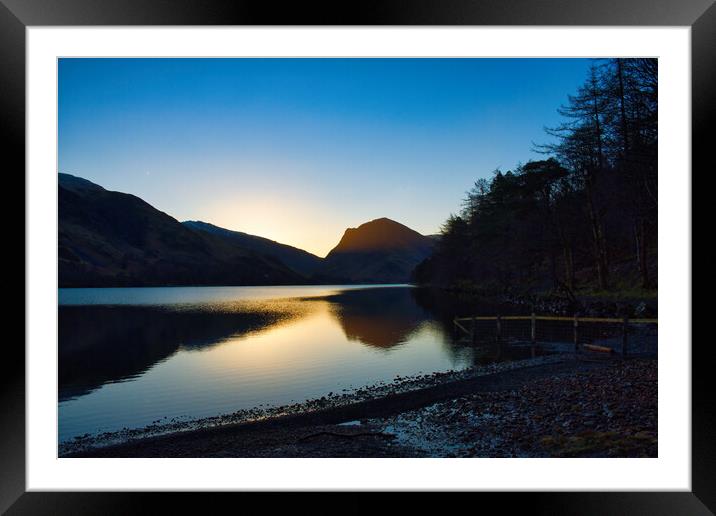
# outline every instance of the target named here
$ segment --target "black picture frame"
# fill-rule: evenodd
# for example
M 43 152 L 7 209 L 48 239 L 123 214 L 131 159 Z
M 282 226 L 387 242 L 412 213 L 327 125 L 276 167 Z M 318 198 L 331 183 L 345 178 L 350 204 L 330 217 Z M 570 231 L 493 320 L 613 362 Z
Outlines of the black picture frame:
M 691 26 L 692 45 L 692 169 L 705 168 L 709 155 L 707 129 L 714 124 L 716 79 L 716 4 L 711 0 L 445 0 L 364 0 L 358 3 L 296 2 L 279 7 L 269 2 L 230 0 L 0 0 L 0 100 L 5 148 L 6 175 L 19 179 L 25 164 L 25 30 L 27 26 L 98 25 L 568 25 Z M 519 508 L 538 514 L 709 514 L 716 510 L 716 441 L 713 434 L 715 408 L 709 383 L 709 349 L 707 342 L 692 347 L 692 492 L 482 493 L 477 496 L 499 502 L 501 511 Z M 191 498 L 183 494 L 169 499 L 162 494 L 138 493 L 63 493 L 25 492 L 25 354 L 18 338 L 4 341 L 0 397 L 2 412 L 0 431 L 0 511 L 10 514 L 125 514 L 146 511 L 149 502 L 159 498 L 165 513 L 173 501 L 186 510 L 207 506 L 207 495 Z M 19 268 L 20 255 L 16 254 L 11 267 Z M 211 494 L 212 505 L 217 503 L 217 494 Z M 24 190 L 24 181 L 16 187 Z

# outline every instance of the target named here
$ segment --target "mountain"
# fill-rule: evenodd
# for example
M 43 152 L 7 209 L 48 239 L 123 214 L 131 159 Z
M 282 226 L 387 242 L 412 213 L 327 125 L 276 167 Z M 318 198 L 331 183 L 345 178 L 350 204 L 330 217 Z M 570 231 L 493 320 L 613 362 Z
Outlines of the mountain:
M 66 174 L 58 174 L 58 196 L 59 218 L 58 245 L 59 287 L 104 287 L 182 285 L 264 285 L 325 283 L 407 283 L 415 266 L 431 253 L 437 239 L 433 236 L 424 236 L 405 226 L 386 218 L 377 219 L 346 230 L 338 245 L 323 259 L 305 251 L 261 237 L 229 230 L 200 221 L 180 222 L 133 195 L 108 190 L 85 179 Z
M 351 282 L 364 283 L 401 283 L 410 281 L 410 274 L 417 264 L 430 255 L 435 244 L 435 239 L 422 235 L 404 225 L 387 218 L 379 218 L 363 224 L 356 228 L 347 229 L 337 246 L 325 257 L 321 273 L 328 277 L 341 277 Z
M 313 276 L 322 266 L 322 259 L 306 251 L 265 238 L 241 232 L 225 229 L 202 221 L 184 221 L 183 225 L 193 230 L 218 236 L 247 250 L 253 251 L 259 255 L 276 258 L 293 271 L 306 277 Z
M 298 284 L 306 282 L 305 278 L 273 257 L 268 257 L 232 244 L 219 236 L 193 230 L 135 196 L 107 190 L 89 181 L 67 174 L 59 174 L 58 202 L 59 214 L 58 254 L 59 260 L 59 287 L 155 286 L 160 285 L 243 285 Z

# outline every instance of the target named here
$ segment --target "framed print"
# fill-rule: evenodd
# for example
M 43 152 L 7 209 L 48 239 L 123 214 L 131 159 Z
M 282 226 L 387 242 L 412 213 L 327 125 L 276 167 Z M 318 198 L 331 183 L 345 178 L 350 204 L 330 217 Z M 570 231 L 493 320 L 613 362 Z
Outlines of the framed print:
M 705 348 L 692 345 L 691 170 L 706 163 L 706 127 L 712 123 L 716 9 L 710 1 L 608 4 L 583 2 L 377 3 L 347 15 L 331 7 L 309 5 L 273 12 L 254 3 L 64 2 L 2 0 L 3 111 L 10 152 L 25 175 L 25 348 L 9 344 L 3 388 L 2 509 L 12 513 L 133 512 L 150 496 L 137 491 L 411 491 L 532 492 L 500 503 L 537 512 L 708 514 L 714 509 L 714 450 Z

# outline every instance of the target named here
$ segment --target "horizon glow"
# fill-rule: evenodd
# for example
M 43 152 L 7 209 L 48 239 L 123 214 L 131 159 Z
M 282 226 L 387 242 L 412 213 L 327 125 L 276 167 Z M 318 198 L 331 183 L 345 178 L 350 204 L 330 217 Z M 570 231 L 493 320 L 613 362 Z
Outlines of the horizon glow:
M 449 215 L 459 211 L 462 199 L 477 179 L 490 176 L 495 169 L 509 170 L 531 159 L 544 159 L 531 145 L 551 141 L 542 128 L 559 124 L 558 109 L 585 79 L 591 59 L 402 58 L 196 58 L 61 58 L 58 65 L 58 170 L 93 181 L 107 189 L 134 194 L 179 220 L 200 220 L 230 229 L 265 237 L 324 256 L 337 244 L 346 229 L 385 216 L 424 234 L 435 234 Z

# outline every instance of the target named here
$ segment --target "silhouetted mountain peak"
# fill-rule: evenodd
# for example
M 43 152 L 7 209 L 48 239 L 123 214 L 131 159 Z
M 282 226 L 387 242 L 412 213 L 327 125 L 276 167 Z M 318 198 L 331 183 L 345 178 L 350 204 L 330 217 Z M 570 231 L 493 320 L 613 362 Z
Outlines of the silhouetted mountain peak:
M 347 228 L 339 243 L 329 254 L 352 252 L 372 252 L 412 248 L 429 244 L 428 238 L 402 224 L 384 217 L 369 221 L 355 228 Z
M 346 230 L 338 245 L 327 255 L 323 271 L 326 276 L 349 278 L 352 282 L 371 283 L 393 283 L 408 282 L 413 268 L 430 254 L 434 246 L 434 240 L 419 233 L 402 224 L 387 218 L 379 218 L 365 223 L 355 228 L 350 228 Z

